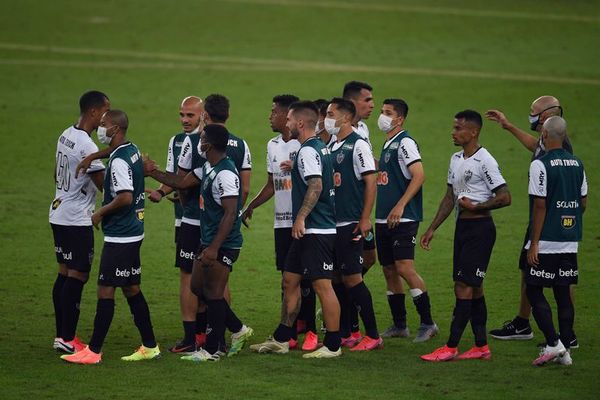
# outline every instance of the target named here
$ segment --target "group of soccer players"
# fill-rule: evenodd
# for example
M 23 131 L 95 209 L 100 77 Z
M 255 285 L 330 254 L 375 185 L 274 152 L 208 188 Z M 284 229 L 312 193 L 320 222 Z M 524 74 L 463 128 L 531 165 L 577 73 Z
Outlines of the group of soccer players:
M 111 110 L 108 96 L 96 91 L 85 93 L 80 100 L 81 119 L 59 137 L 56 155 L 56 194 L 49 213 L 59 270 L 53 291 L 56 320 L 55 348 L 69 354 L 61 356 L 70 363 L 93 364 L 101 362 L 101 348 L 113 317 L 115 287 L 122 287 L 143 343 L 136 352 L 121 359 L 132 361 L 160 358 L 150 318 L 150 312 L 140 288 L 145 193 L 153 203 L 167 197 L 175 206 L 176 267 L 180 270 L 180 306 L 184 337 L 168 350 L 189 361 L 212 361 L 239 353 L 253 334 L 253 329 L 242 323 L 230 306 L 228 278 L 242 246 L 241 224 L 249 225 L 254 210 L 273 197 L 276 267 L 281 273 L 281 320 L 267 341 L 249 346 L 254 352 L 283 354 L 298 346 L 298 333 L 304 333 L 303 358 L 331 358 L 341 356 L 343 346 L 357 352 L 383 348 L 383 338 L 407 337 L 404 280 L 421 319 L 414 342 L 425 342 L 440 332 L 432 317 L 428 289 L 413 265 L 418 227 L 423 218 L 422 191 L 425 175 L 417 143 L 403 127 L 408 114 L 408 104 L 400 98 L 384 99 L 377 126 L 387 136 L 378 160 L 374 155 L 365 121 L 374 109 L 373 88 L 364 82 L 350 81 L 344 86 L 342 96 L 327 100 L 303 101 L 289 94 L 274 96 L 270 117 L 271 129 L 279 134 L 267 142 L 267 182 L 244 209 L 250 186 L 251 155 L 247 143 L 228 131 L 229 101 L 224 95 L 184 98 L 179 109 L 183 131 L 169 140 L 166 171 L 160 171 L 153 160 L 143 158 L 135 145 L 127 140 L 128 116 L 121 110 Z M 577 345 L 573 330 L 574 316 L 571 286 L 577 283 L 577 244 L 582 234 L 582 215 L 586 205 L 587 185 L 582 162 L 572 154 L 560 105 L 552 96 L 542 96 L 531 105 L 531 128 L 541 133 L 538 139 L 512 125 L 500 111 L 490 110 L 485 115 L 511 132 L 535 155 L 530 169 L 530 219 L 521 260 L 523 295 L 520 316 L 490 334 L 497 339 L 528 339 L 533 337 L 528 321 L 530 309 L 546 339 L 535 365 L 554 361 L 568 365 L 572 363 L 569 349 Z M 511 195 L 494 157 L 478 143 L 483 119 L 477 111 L 467 110 L 455 114 L 451 140 L 463 150 L 451 155 L 447 191 L 427 231 L 421 236 L 420 245 L 429 251 L 435 231 L 454 210 L 457 219 L 454 240 L 453 277 L 456 301 L 448 341 L 444 346 L 420 357 L 427 361 L 491 358 L 486 332 L 487 310 L 482 287 L 497 233 L 490 211 L 510 205 Z M 98 281 L 98 299 L 92 339 L 86 347 L 75 335 L 83 286 L 87 281 L 93 257 L 93 227 L 102 223 L 104 242 Z M 375 248 L 384 272 L 393 324 L 380 335 L 370 292 L 362 277 L 375 262 Z M 555 330 L 543 287 L 552 287 L 558 304 L 559 333 Z M 459 339 L 470 320 L 476 344 L 466 352 L 458 353 Z M 320 299 L 325 335 L 319 345 L 315 314 L 316 297 Z M 144 176 L 150 176 L 162 184 L 156 190 L 144 189 Z M 94 129 L 107 148 L 99 152 L 90 135 Z M 103 206 L 93 213 L 97 190 L 104 190 Z M 225 339 L 225 330 L 232 332 L 229 346 Z M 106 168 L 96 159 L 109 157 Z M 364 335 L 359 331 L 359 314 L 364 326 Z M 375 206 L 375 228 L 370 221 Z

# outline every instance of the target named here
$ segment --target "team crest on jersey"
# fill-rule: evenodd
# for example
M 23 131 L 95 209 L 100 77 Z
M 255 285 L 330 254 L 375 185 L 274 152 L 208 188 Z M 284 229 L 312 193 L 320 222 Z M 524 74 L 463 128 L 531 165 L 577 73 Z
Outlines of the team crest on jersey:
M 391 153 L 390 152 L 386 152 L 385 156 L 384 157 L 384 162 L 387 163 L 388 163 L 391 157 Z
M 471 180 L 473 174 L 471 170 L 466 170 L 464 174 L 464 182 L 467 183 Z
M 576 217 L 574 216 L 561 216 L 561 226 L 565 229 L 569 229 L 573 228 L 576 224 Z
M 289 161 L 290 159 L 293 163 L 294 162 L 296 158 L 297 152 L 290 152 L 289 155 Z
M 345 156 L 343 152 L 339 152 L 341 153 L 337 154 L 336 159 L 337 163 L 340 164 L 343 162 Z
M 52 202 L 52 210 L 56 210 L 60 205 L 62 202 L 62 201 L 59 197 Z
M 139 221 L 143 221 L 144 219 L 144 209 L 139 209 L 137 210 L 136 211 L 136 216 Z

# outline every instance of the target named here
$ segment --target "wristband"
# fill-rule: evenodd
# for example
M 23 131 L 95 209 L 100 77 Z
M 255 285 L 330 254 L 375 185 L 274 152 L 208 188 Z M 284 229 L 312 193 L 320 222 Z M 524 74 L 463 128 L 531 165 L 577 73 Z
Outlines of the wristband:
M 161 194 L 161 197 L 165 197 L 166 195 L 166 194 L 162 189 L 158 189 L 157 192 Z

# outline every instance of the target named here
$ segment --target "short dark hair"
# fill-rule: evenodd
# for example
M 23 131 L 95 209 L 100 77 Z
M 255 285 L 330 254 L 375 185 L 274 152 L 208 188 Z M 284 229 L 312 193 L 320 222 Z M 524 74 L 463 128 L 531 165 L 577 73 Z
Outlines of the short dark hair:
M 295 115 L 298 113 L 302 113 L 307 120 L 306 123 L 314 127 L 318 121 L 319 111 L 316 105 L 311 101 L 307 100 L 298 101 L 291 104 L 289 108 Z
M 314 100 L 314 103 L 317 107 L 319 111 L 320 116 L 326 116 L 327 108 L 330 103 L 329 101 L 321 98 L 320 99 Z
M 101 107 L 109 100 L 106 94 L 99 91 L 93 90 L 85 93 L 80 97 L 79 101 L 80 113 L 83 114 L 87 112 L 91 109 Z
M 468 122 L 474 123 L 476 125 L 480 128 L 483 126 L 483 120 L 480 113 L 476 111 L 468 109 L 457 113 L 454 117 L 456 119 L 463 119 Z
M 229 132 L 224 126 L 216 124 L 209 124 L 205 126 L 204 131 L 207 142 L 213 146 L 217 151 L 225 152 L 227 148 L 229 137 Z
M 299 100 L 297 96 L 289 94 L 280 94 L 282 95 L 278 95 L 274 96 L 272 102 L 276 104 L 277 106 L 288 109 L 290 105 Z
M 408 105 L 404 100 L 395 98 L 384 99 L 383 104 L 392 105 L 393 109 L 397 112 L 399 116 L 406 118 L 408 114 L 408 109 L 409 111 Z
M 205 98 L 204 103 L 204 108 L 206 112 L 209 116 L 212 122 L 217 123 L 225 123 L 229 116 L 229 106 L 230 108 L 229 100 L 225 96 L 218 94 L 211 94 Z
M 117 125 L 118 126 L 125 132 L 127 131 L 128 127 L 128 118 L 127 114 L 123 111 L 118 109 L 114 109 L 107 111 L 105 115 L 109 118 L 113 125 Z
M 370 85 L 364 82 L 356 81 L 351 81 L 346 83 L 344 87 L 342 97 L 345 99 L 349 99 L 356 98 L 360 93 L 363 88 L 371 92 L 373 89 Z
M 352 120 L 355 116 L 356 114 L 356 109 L 353 102 L 343 98 L 335 97 L 331 100 L 330 104 L 335 104 L 337 107 L 337 109 L 348 113 L 351 114 Z

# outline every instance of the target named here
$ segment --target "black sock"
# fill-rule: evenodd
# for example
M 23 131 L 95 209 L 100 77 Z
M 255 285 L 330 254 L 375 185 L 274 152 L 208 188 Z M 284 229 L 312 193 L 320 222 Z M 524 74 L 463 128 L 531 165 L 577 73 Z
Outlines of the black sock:
M 111 324 L 114 314 L 114 308 L 115 304 L 114 299 L 98 299 L 97 304 L 96 313 L 94 321 L 94 328 L 91 339 L 89 343 L 89 348 L 96 353 L 100 353 L 102 346 Z
M 62 296 L 62 338 L 66 341 L 70 341 L 75 337 L 77 324 L 79 319 L 80 309 L 80 304 L 84 282 L 69 276 L 64 283 L 61 298 Z
M 136 295 L 127 298 L 131 313 L 133 316 L 135 324 L 140 334 L 144 347 L 153 348 L 157 346 L 152 326 L 149 308 L 142 292 L 140 290 Z
M 350 306 L 349 297 L 346 289 L 343 283 L 334 283 L 333 286 L 334 291 L 338 299 L 340 306 L 340 324 L 339 333 L 343 339 L 349 337 L 351 333 L 350 328 L 350 317 L 349 310 Z
M 360 315 L 363 321 L 365 327 L 365 331 L 368 336 L 374 339 L 379 338 L 375 315 L 373 307 L 372 298 L 371 294 L 364 282 L 360 282 L 349 290 L 356 310 L 360 310 Z
M 475 340 L 475 346 L 480 347 L 487 345 L 487 334 L 486 330 L 487 314 L 487 309 L 484 296 L 480 297 L 481 298 L 472 299 L 471 304 L 471 325 Z
M 312 282 L 308 282 L 310 286 L 307 289 L 306 296 L 304 290 L 302 294 L 303 295 L 302 299 L 301 310 L 303 309 L 303 317 L 306 324 L 306 332 L 311 331 L 316 333 L 316 315 L 315 311 L 316 305 L 316 295 L 312 286 Z
M 457 347 L 466 326 L 470 319 L 471 315 L 471 299 L 456 299 L 456 302 L 454 310 L 453 317 L 450 328 L 450 335 L 447 344 L 448 347 L 455 348 Z
M 569 348 L 572 341 L 575 337 L 573 329 L 575 312 L 570 294 L 569 286 L 555 286 L 553 289 L 556 302 L 557 302 L 557 309 L 560 337 L 563 344 L 568 348 Z
M 273 337 L 274 339 L 279 342 L 288 342 L 293 336 L 293 328 L 282 324 L 279 324 L 275 331 L 274 330 Z
M 225 329 L 225 324 L 227 305 L 226 301 L 223 298 L 215 300 L 206 300 L 207 310 L 207 336 L 205 350 L 214 355 L 219 349 L 224 337 Z
M 525 328 L 529 326 L 529 319 L 526 319 L 519 316 L 516 316 L 513 321 L 512 321 L 515 327 L 515 328 L 520 329 Z
M 55 319 L 56 337 L 62 337 L 62 299 L 62 290 L 67 278 L 68 277 L 59 273 L 56 278 L 53 286 L 52 295 L 53 302 L 55 315 Z
M 387 298 L 393 320 L 395 326 L 402 329 L 406 329 L 406 316 L 405 297 L 404 293 L 395 294 L 388 291 Z
M 207 315 L 206 311 L 202 311 L 204 312 L 198 312 L 196 315 L 196 334 L 201 334 L 206 332 L 207 324 Z
M 545 336 L 547 344 L 551 346 L 555 346 L 559 338 L 554 326 L 552 319 L 552 314 L 550 306 L 544 295 L 542 286 L 527 285 L 526 289 L 526 293 L 532 308 L 532 313 L 538 326 Z
M 228 303 L 226 303 L 226 314 L 225 325 L 228 330 L 233 333 L 239 332 L 242 329 L 243 325 L 241 321 L 234 312 L 233 312 Z
M 350 329 L 352 333 L 359 332 L 360 332 L 359 313 L 359 309 L 357 304 L 351 304 L 349 308 L 349 313 L 348 311 L 349 319 Z
M 338 350 L 340 350 L 339 349 L 341 345 L 341 336 L 339 332 L 340 331 L 331 332 L 333 331 L 327 331 L 324 338 L 323 343 L 323 345 L 329 349 L 329 350 L 334 352 Z
M 429 325 L 433 325 L 434 323 L 431 316 L 431 309 L 429 297 L 427 292 L 424 292 L 414 297 L 413 296 L 413 301 L 420 316 L 420 320 L 421 324 Z
M 184 331 L 184 335 L 183 342 L 186 345 L 195 344 L 196 323 L 195 319 L 194 321 L 182 321 Z

